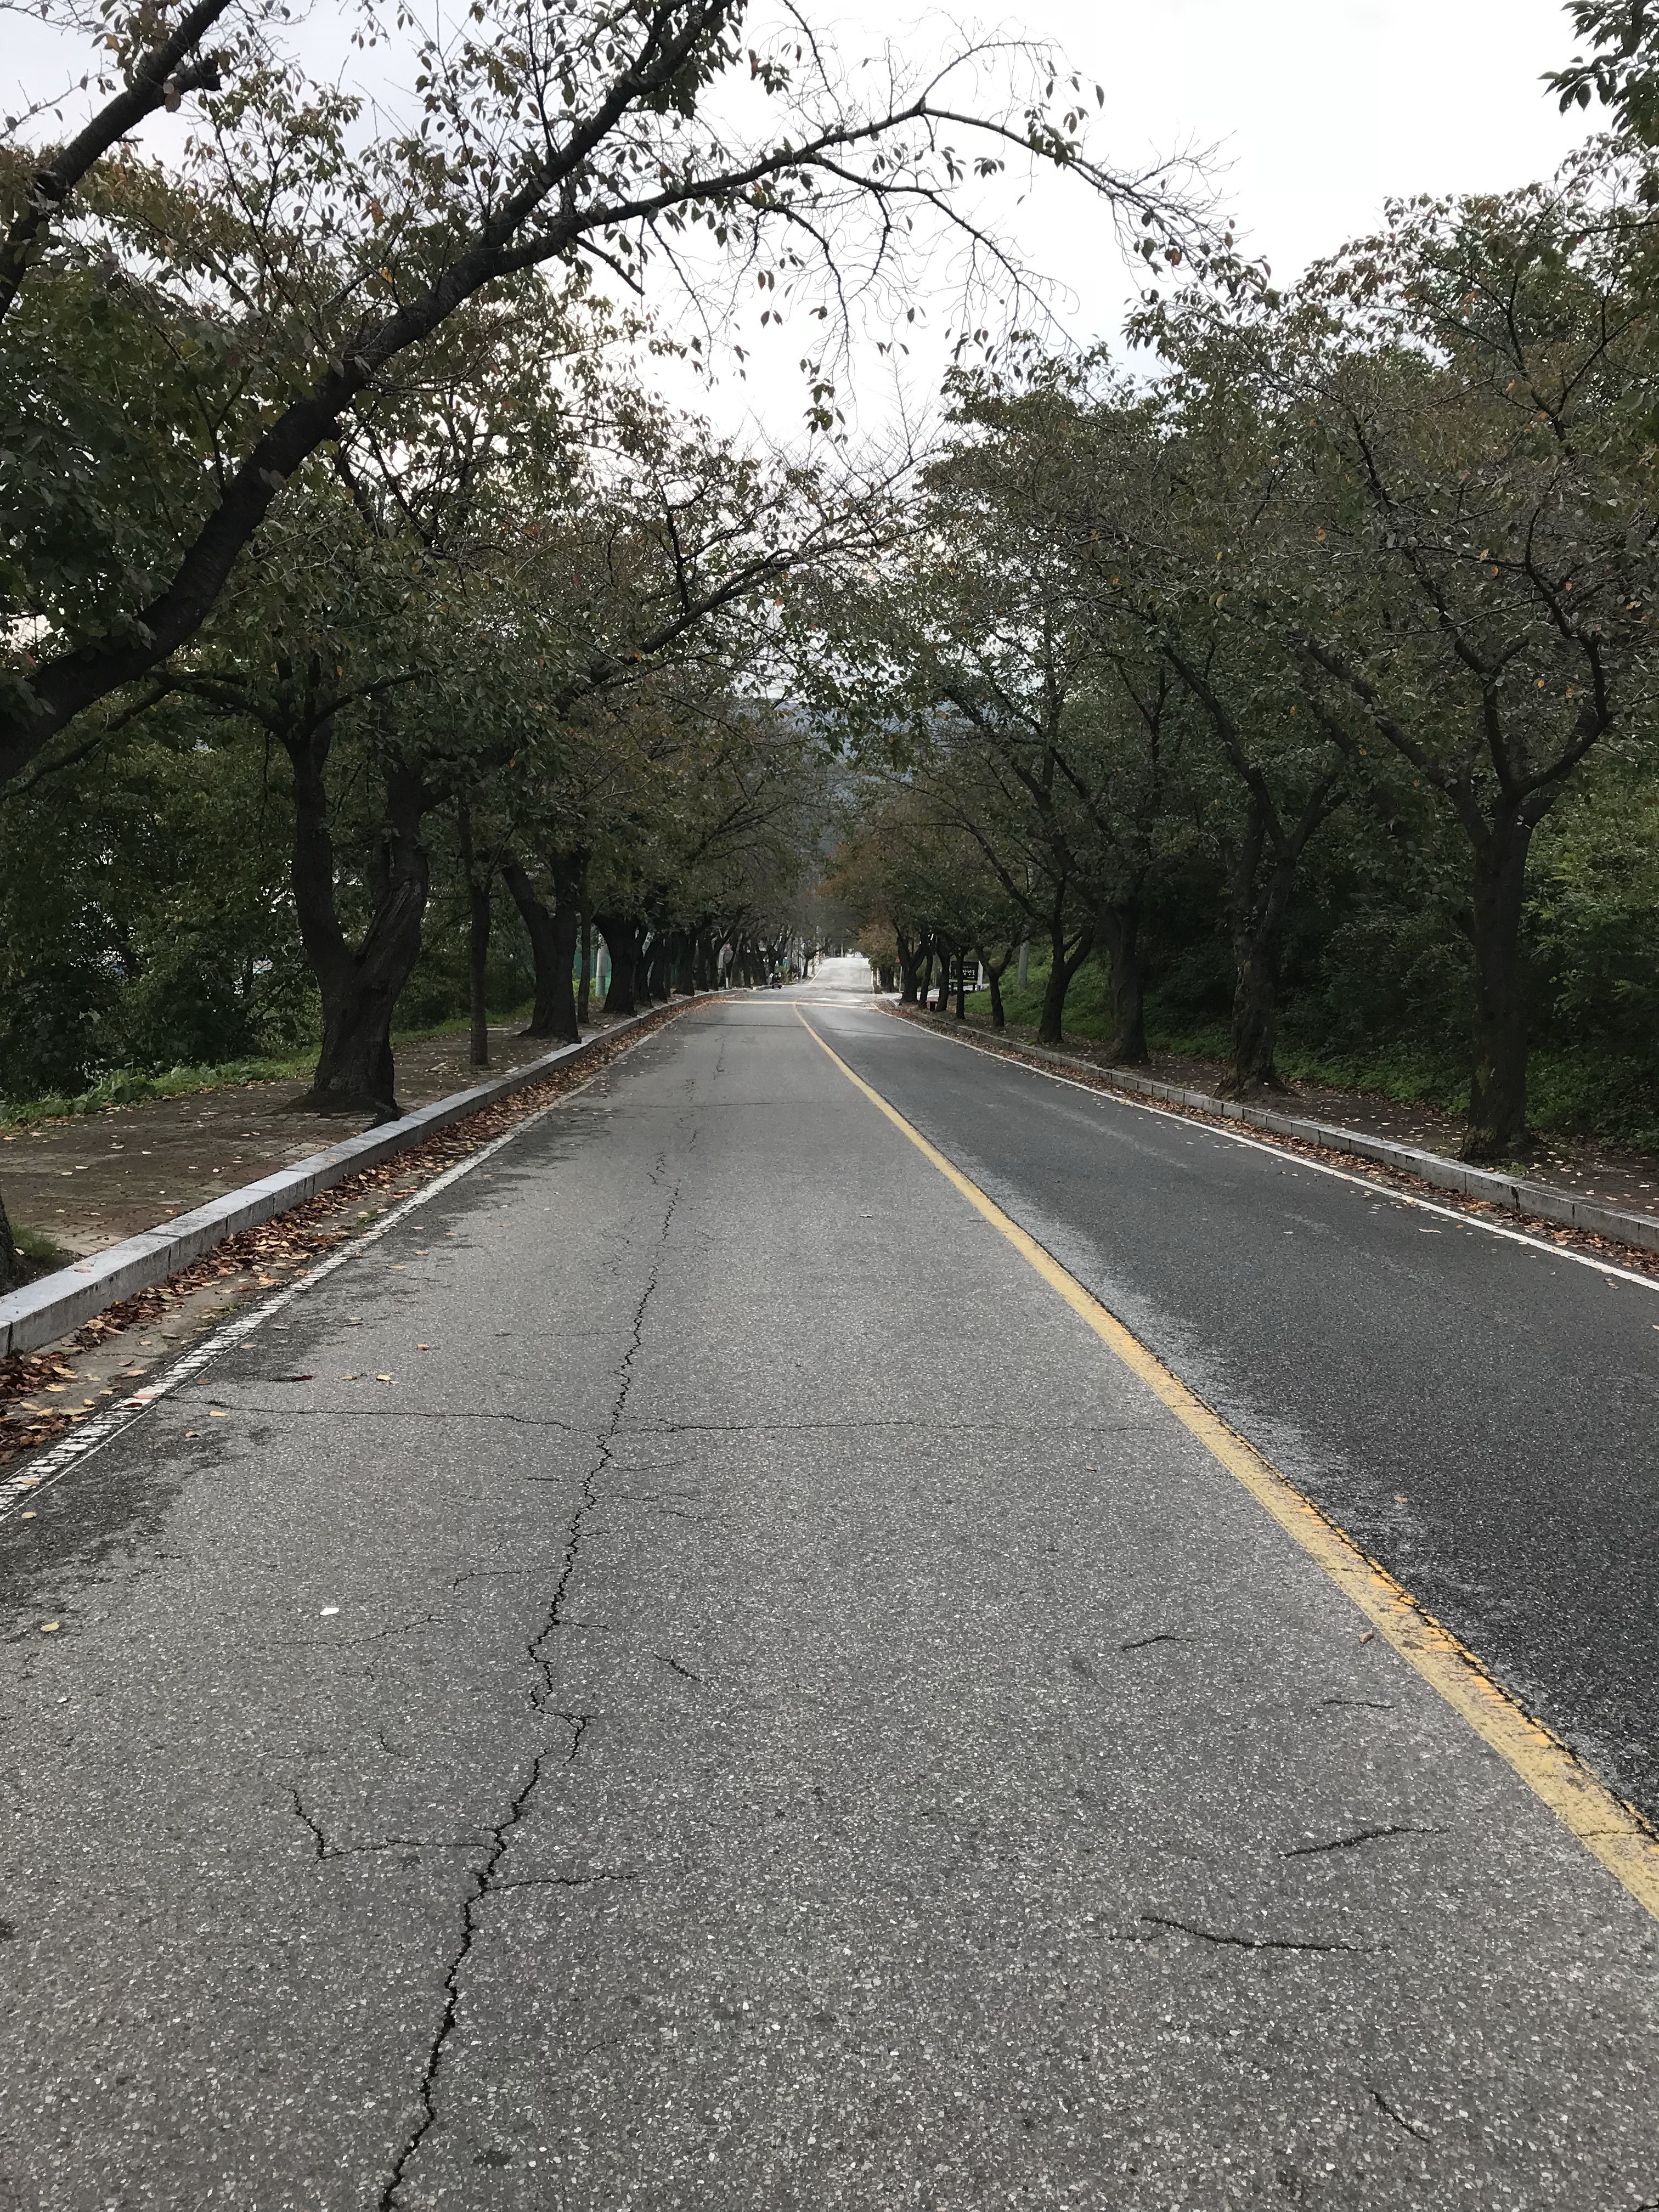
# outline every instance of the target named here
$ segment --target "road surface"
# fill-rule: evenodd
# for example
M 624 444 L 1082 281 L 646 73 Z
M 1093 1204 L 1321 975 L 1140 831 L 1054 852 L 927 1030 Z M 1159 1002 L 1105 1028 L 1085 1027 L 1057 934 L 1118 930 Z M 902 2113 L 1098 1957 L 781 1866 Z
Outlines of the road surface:
M 1051 1083 L 811 988 L 695 1009 L 293 1301 L 0 1530 L 7 1588 L 0 2207 L 614 2212 L 1276 2207 L 1633 2208 L 1659 2197 L 1659 1929 L 1638 1905 L 820 1046 L 817 1034 L 1575 1737 L 1627 1778 L 1651 1778 L 1653 1413 L 1659 1297 L 1442 1219 L 1437 1224 L 1267 1152 Z

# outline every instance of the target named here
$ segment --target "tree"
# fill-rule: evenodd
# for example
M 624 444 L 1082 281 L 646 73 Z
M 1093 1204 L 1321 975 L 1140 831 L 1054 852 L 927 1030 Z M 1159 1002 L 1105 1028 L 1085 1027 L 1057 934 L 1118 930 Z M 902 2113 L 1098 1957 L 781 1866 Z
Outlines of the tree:
M 242 16 L 231 0 L 194 0 L 170 31 L 162 29 L 153 8 L 99 11 L 97 17 L 74 6 L 29 10 L 69 27 L 88 29 L 94 20 L 107 52 L 98 84 L 103 102 L 67 145 L 47 149 L 33 163 L 0 240 L 0 319 L 11 309 L 31 264 L 40 259 L 49 242 L 53 220 L 63 213 L 94 167 L 114 151 L 149 116 L 163 108 L 175 112 L 191 93 L 221 90 L 227 71 L 251 57 L 252 23 L 243 18 L 238 55 L 204 51 L 203 43 L 228 15 Z M 118 91 L 112 89 L 108 48 L 125 78 Z
M 1568 9 L 1577 37 L 1588 42 L 1589 52 L 1544 79 L 1558 94 L 1562 112 L 1575 106 L 1588 108 L 1595 100 L 1613 111 L 1620 128 L 1646 146 L 1659 144 L 1659 18 L 1650 0 L 1571 0 Z
M 1587 157 L 1569 165 L 1556 183 L 1495 198 L 1425 202 L 1395 209 L 1391 229 L 1315 275 L 1307 298 L 1326 322 L 1295 390 L 1315 424 L 1301 512 L 1335 580 L 1299 643 L 1335 693 L 1361 703 L 1370 725 L 1452 816 L 1468 845 L 1475 1008 L 1467 1157 L 1504 1158 L 1524 1137 L 1534 994 L 1523 937 L 1534 835 L 1599 746 L 1643 747 L 1654 697 L 1653 607 L 1659 527 L 1655 447 L 1644 398 L 1654 338 L 1645 295 L 1630 281 L 1650 225 L 1636 164 Z
M 993 265 L 1008 270 L 1007 257 L 959 210 L 953 192 L 965 166 L 946 133 L 982 142 L 974 165 L 981 175 L 1016 151 L 1074 170 L 1115 205 L 1162 222 L 1183 212 L 1164 175 L 1138 179 L 1103 168 L 1084 154 L 1076 81 L 1053 112 L 1048 57 L 1026 52 L 1031 93 L 980 116 L 953 105 L 951 88 L 994 57 L 972 46 L 926 79 L 890 76 L 883 96 L 867 103 L 830 72 L 823 40 L 804 36 L 747 52 L 739 0 L 665 0 L 618 14 L 590 0 L 566 0 L 550 14 L 522 0 L 480 0 L 460 32 L 415 42 L 419 124 L 353 150 L 350 103 L 296 95 L 279 70 L 210 98 L 216 132 L 198 147 L 198 195 L 207 211 L 171 288 L 174 305 L 224 331 L 217 357 L 236 361 L 235 406 L 210 406 L 214 435 L 174 526 L 110 608 L 63 609 L 52 629 L 13 659 L 0 698 L 0 783 L 18 773 L 81 713 L 165 661 L 197 634 L 283 489 L 337 440 L 386 372 L 490 289 L 537 269 L 606 268 L 632 283 L 653 252 L 673 263 L 680 240 L 697 226 L 774 294 L 834 269 L 864 210 L 876 214 L 875 273 L 895 273 L 918 214 L 956 225 Z M 55 387 L 59 357 L 6 318 L 0 341 L 12 353 L 10 419 L 25 419 Z M 762 126 L 741 143 L 705 119 L 712 88 L 747 61 Z M 52 270 L 85 266 L 93 247 L 114 254 L 132 233 L 106 226 L 89 241 L 61 233 Z M 833 392 L 822 372 L 814 383 L 821 411 Z

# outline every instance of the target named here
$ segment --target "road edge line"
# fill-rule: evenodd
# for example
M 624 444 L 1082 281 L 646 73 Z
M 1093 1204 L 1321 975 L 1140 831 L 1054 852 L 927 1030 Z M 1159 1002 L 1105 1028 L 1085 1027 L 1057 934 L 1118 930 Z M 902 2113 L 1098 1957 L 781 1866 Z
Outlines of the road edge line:
M 1454 1711 L 1457 1712 L 1649 1914 L 1659 1920 L 1659 1837 L 1635 1808 L 1616 1796 L 1553 1731 L 1534 1717 L 1494 1680 L 1474 1655 L 1191 1389 L 1024 1229 L 1001 1209 L 837 1054 L 797 1007 L 802 1027 L 851 1083 L 907 1138 L 1263 1508 Z
M 1139 1095 L 1104 1080 L 1089 1080 L 1028 1056 L 1024 1051 L 997 1048 L 965 1036 L 906 1020 L 903 1025 L 916 1033 L 1079 1091 L 1097 1100 L 1196 1127 L 1235 1144 L 1346 1183 L 1353 1188 L 1525 1247 L 1547 1257 L 1565 1259 L 1617 1280 L 1659 1293 L 1659 1275 L 1641 1273 L 1527 1231 L 1380 1182 L 1365 1175 L 1286 1147 L 1202 1109 Z M 902 1020 L 897 1010 L 884 1004 L 877 1010 Z M 1416 1170 L 1401 1167 L 1396 1172 L 1409 1175 Z M 1379 1160 L 1373 1164 L 1388 1169 L 1392 1164 Z
M 1623 1244 L 1633 1250 L 1659 1253 L 1659 1216 L 1613 1207 L 1525 1176 L 1510 1176 L 1449 1156 L 1343 1126 L 1276 1112 L 1245 1101 L 1230 1100 L 1018 1040 L 1002 1039 L 979 1046 L 994 1056 L 1017 1058 L 1028 1066 L 1073 1068 L 1096 1079 L 1101 1087 L 1140 1103 L 1157 1102 L 1168 1111 L 1199 1114 L 1224 1124 L 1237 1122 L 1285 1139 L 1364 1159 L 1451 1194 L 1505 1207 L 1518 1218 L 1530 1218 Z M 952 1032 L 938 1029 L 920 1008 L 908 1008 L 884 999 L 885 1011 L 952 1042 Z

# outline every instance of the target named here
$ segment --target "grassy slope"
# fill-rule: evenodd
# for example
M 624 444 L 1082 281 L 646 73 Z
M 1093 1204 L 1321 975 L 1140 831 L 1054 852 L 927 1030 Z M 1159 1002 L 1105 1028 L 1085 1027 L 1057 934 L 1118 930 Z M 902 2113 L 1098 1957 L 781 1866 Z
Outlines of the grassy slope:
M 298 1079 L 309 1076 L 315 1063 L 315 1045 L 287 1057 L 246 1058 L 215 1065 L 179 1066 L 154 1075 L 134 1070 L 113 1070 L 96 1085 L 76 1096 L 53 1096 L 0 1104 L 0 1125 L 22 1127 L 46 1120 L 94 1114 L 110 1106 L 239 1086 L 262 1081 Z M 466 1032 L 471 1024 L 465 1016 L 422 1029 L 394 1032 L 393 1044 Z M 492 1022 L 513 1024 L 529 1018 L 529 1002 L 523 1006 L 492 1014 Z
M 1593 1137 L 1659 1151 L 1659 1088 L 1652 1069 L 1635 1059 L 1595 1048 L 1571 1054 L 1540 1047 L 1533 1053 L 1529 1072 L 1529 1121 L 1542 1133 Z M 1334 1050 L 1296 1036 L 1293 1012 L 1281 1033 L 1277 1060 L 1289 1079 L 1375 1093 L 1401 1102 L 1425 1101 L 1458 1114 L 1468 1109 L 1468 1072 L 1401 1043 L 1388 1043 L 1366 1052 Z M 1064 1027 L 1070 1035 L 1102 1042 L 1110 1038 L 1113 1027 L 1104 973 L 1091 961 L 1078 975 L 1067 995 Z M 1225 1062 L 1231 1057 L 1231 1036 L 1224 1025 L 1179 1030 L 1160 1022 L 1154 1005 L 1148 1003 L 1147 1030 L 1154 1050 Z M 1048 971 L 1033 958 L 1023 993 L 1010 975 L 1002 986 L 1006 1016 L 1011 1028 L 1036 1030 Z M 968 1004 L 974 1012 L 989 1015 L 989 994 L 970 994 Z

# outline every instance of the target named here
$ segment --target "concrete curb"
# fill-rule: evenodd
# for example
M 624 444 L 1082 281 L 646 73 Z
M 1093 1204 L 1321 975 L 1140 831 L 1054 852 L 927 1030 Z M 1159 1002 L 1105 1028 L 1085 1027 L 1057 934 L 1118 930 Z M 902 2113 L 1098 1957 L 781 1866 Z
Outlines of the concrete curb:
M 627 1034 L 665 1011 L 655 1006 L 468 1089 L 415 1110 L 397 1121 L 362 1133 L 45 1277 L 0 1298 L 0 1355 L 35 1350 L 72 1332 L 98 1312 L 169 1276 L 232 1234 L 264 1222 L 532 1083 L 574 1056 Z
M 1108 1088 L 1182 1107 L 1407 1172 L 1436 1188 L 1494 1203 L 1519 1216 L 1538 1218 L 1645 1249 L 1659 1251 L 1659 1218 L 1622 1212 L 1529 1180 L 1512 1178 L 1341 1126 L 1314 1121 L 1157 1081 L 1127 1069 L 1108 1068 L 1085 1059 L 1026 1043 L 997 1044 L 975 1031 L 939 1029 L 929 1020 L 927 1030 L 951 1042 L 976 1042 L 1006 1057 L 1050 1064 L 1090 1075 Z

